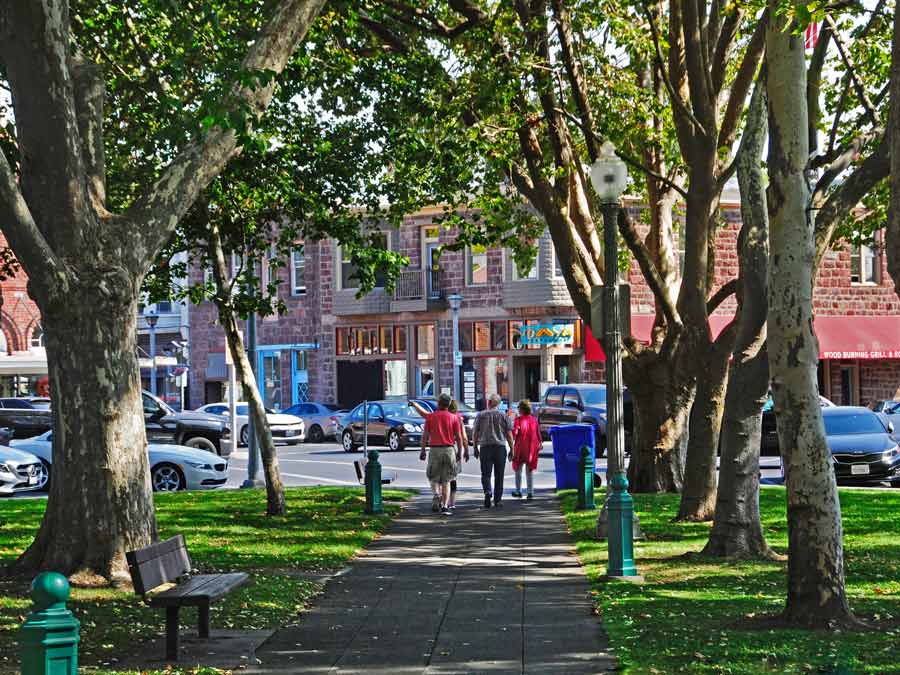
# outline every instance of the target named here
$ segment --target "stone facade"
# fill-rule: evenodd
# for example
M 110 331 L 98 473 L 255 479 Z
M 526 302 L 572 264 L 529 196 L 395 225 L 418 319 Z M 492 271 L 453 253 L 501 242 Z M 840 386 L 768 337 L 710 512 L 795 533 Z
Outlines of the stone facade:
M 488 249 L 484 284 L 467 283 L 468 252 L 443 250 L 439 259 L 439 290 L 444 300 L 422 300 L 418 309 L 380 288 L 360 299 L 352 289 L 342 289 L 339 249 L 332 241 L 308 242 L 305 246 L 306 294 L 290 295 L 290 268 L 279 269 L 288 314 L 258 321 L 258 343 L 261 349 L 280 349 L 279 377 L 268 384 L 280 386 L 280 405 L 285 408 L 300 396 L 324 402 L 352 403 L 394 386 L 396 394 L 436 393 L 453 387 L 454 373 L 452 314 L 445 300 L 451 293 L 463 296 L 458 319 L 468 338 L 462 340 L 461 390 L 474 378 L 478 397 L 497 389 L 511 399 L 534 394 L 538 383 L 568 376 L 569 381 L 603 381 L 602 364 L 586 362 L 581 337 L 574 344 L 551 348 L 521 349 L 514 346 L 520 321 L 576 323 L 577 319 L 562 278 L 555 275 L 555 256 L 549 234 L 540 239 L 536 278 L 518 280 L 508 251 Z M 884 257 L 878 255 L 879 283 L 850 283 L 850 248 L 833 250 L 822 263 L 815 290 L 815 308 L 819 315 L 847 316 L 864 315 L 896 317 L 900 328 L 900 305 L 886 271 Z M 207 383 L 223 381 L 224 340 L 212 306 L 206 303 L 191 312 L 191 400 L 196 406 L 222 393 Z M 408 270 L 428 271 L 428 245 L 453 243 L 454 232 L 432 226 L 439 209 L 407 216 L 399 230 L 389 232 L 390 246 L 410 259 Z M 900 360 L 854 361 L 853 401 L 863 403 L 876 398 L 893 398 L 900 385 Z M 738 271 L 736 245 L 741 216 L 735 203 L 722 207 L 722 224 L 717 234 L 715 289 L 735 277 Z M 633 316 L 653 313 L 653 298 L 634 262 L 627 275 L 631 290 Z M 840 403 L 842 365 L 847 392 L 847 363 L 833 361 L 821 365 L 823 393 Z M 417 342 L 416 335 L 431 336 L 433 330 L 435 361 Z M 381 348 L 337 344 L 339 340 L 380 340 Z M 733 296 L 722 304 L 716 313 L 731 316 L 736 306 Z M 305 358 L 305 374 L 299 375 L 293 367 Z M 403 352 L 394 349 L 402 339 L 407 343 Z M 490 330 L 490 344 L 484 341 L 485 330 Z

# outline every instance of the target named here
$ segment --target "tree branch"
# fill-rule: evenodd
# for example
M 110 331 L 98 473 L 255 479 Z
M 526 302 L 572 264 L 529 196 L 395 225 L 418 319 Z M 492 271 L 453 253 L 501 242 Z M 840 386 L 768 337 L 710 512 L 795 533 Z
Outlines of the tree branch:
M 741 113 L 752 85 L 765 48 L 765 35 L 769 15 L 767 9 L 760 18 L 755 28 L 745 52 L 734 81 L 731 86 L 728 100 L 719 130 L 718 143 L 718 148 L 730 148 L 734 142 L 740 123 Z
M 809 133 L 810 153 L 816 152 L 818 148 L 818 127 L 822 115 L 820 101 L 822 74 L 831 38 L 831 31 L 830 26 L 826 24 L 820 34 L 809 63 L 807 78 L 807 90 L 806 95 L 809 120 Z
M 734 278 L 722 285 L 707 301 L 707 315 L 713 314 L 720 305 L 729 297 L 737 292 L 738 286 L 738 279 Z
M 711 71 L 713 90 L 717 96 L 724 84 L 729 59 L 736 39 L 737 29 L 745 13 L 742 9 L 734 7 L 726 16 L 721 25 L 721 32 L 714 36 L 710 34 L 710 39 L 715 41 L 715 48 L 711 60 Z M 719 16 L 717 12 L 712 16 Z
M 131 223 L 140 223 L 142 229 L 134 236 L 131 259 L 132 268 L 142 270 L 148 260 L 152 260 L 165 243 L 178 222 L 199 194 L 222 169 L 231 157 L 240 150 L 235 130 L 214 126 L 201 140 L 190 145 L 181 152 L 163 172 L 157 181 L 128 210 L 126 217 Z M 249 50 L 242 64 L 242 71 L 280 73 L 324 4 L 326 0 L 281 0 L 272 12 L 271 17 Z M 246 110 L 251 118 L 257 119 L 271 100 L 274 89 L 274 81 L 252 87 L 235 87 L 225 110 L 233 112 Z
M 849 55 L 843 42 L 830 15 L 826 14 L 825 20 L 831 31 L 836 46 L 853 84 L 858 100 L 863 107 L 872 125 L 878 125 L 878 116 L 875 107 L 870 100 L 861 81 L 858 76 L 855 68 L 850 60 Z

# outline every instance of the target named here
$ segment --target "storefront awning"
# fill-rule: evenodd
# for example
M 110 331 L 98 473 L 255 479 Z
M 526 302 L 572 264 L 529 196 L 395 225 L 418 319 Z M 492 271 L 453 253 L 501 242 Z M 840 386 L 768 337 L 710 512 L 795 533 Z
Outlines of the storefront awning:
M 48 373 L 46 355 L 41 353 L 36 353 L 28 352 L 26 353 L 17 353 L 0 355 L 0 376 L 21 375 L 44 375 Z
M 900 316 L 816 316 L 813 324 L 819 341 L 819 359 L 857 359 L 861 360 L 884 359 L 900 359 Z M 631 320 L 632 335 L 642 342 L 649 343 L 654 317 L 650 315 L 632 315 Z M 588 362 L 605 362 L 605 354 L 599 341 L 591 334 L 590 329 L 586 327 L 585 356 Z M 709 318 L 714 339 L 734 317 L 728 315 L 714 315 Z
M 814 326 L 818 339 L 821 359 L 900 359 L 900 316 L 817 316 L 814 320 Z

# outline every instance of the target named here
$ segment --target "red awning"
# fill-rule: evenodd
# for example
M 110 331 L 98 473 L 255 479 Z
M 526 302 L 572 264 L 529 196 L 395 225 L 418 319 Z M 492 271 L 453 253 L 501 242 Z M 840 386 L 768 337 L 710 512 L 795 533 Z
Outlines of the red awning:
M 814 320 L 814 328 L 818 337 L 821 359 L 900 359 L 900 316 L 817 316 Z
M 820 359 L 900 359 L 900 316 L 817 316 L 814 320 L 814 327 L 819 341 Z M 631 320 L 632 335 L 643 342 L 649 343 L 654 315 L 632 315 Z M 599 342 L 586 326 L 585 355 L 587 361 L 605 362 L 605 354 Z M 717 337 L 734 317 L 729 315 L 713 315 L 710 320 L 713 337 Z

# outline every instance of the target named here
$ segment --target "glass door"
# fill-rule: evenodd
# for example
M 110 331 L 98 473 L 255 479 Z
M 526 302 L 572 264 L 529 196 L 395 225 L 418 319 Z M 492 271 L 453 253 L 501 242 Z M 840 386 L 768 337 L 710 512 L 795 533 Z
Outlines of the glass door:
M 309 383 L 307 363 L 307 355 L 305 351 L 295 350 L 291 352 L 292 368 L 291 405 L 309 401 Z
M 258 355 L 258 369 L 259 379 L 258 384 L 263 402 L 265 407 L 278 411 L 282 409 L 281 371 L 282 361 L 281 350 L 259 350 Z

